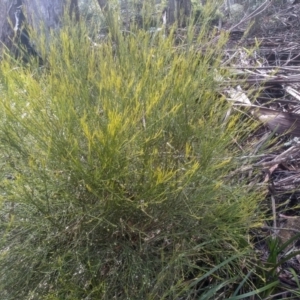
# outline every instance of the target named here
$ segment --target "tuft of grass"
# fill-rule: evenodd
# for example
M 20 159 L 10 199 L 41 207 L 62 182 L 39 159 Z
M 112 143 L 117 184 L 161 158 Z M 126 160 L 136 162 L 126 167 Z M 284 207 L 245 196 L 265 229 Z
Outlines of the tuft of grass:
M 260 213 L 257 208 L 262 196 L 241 180 L 236 182 L 226 180 L 226 174 L 239 166 L 239 150 L 234 141 L 244 135 L 246 126 L 236 113 L 225 119 L 228 105 L 219 95 L 215 72 L 219 65 L 224 37 L 213 48 L 200 55 L 197 47 L 190 44 L 181 51 L 173 45 L 173 37 L 139 31 L 125 36 L 119 33 L 118 39 L 95 45 L 88 39 L 84 25 L 63 28 L 58 36 L 53 35 L 50 48 L 40 50 L 45 65 L 39 68 L 34 61 L 25 66 L 7 58 L 1 62 L 0 72 L 1 92 L 0 108 L 1 190 L 0 299 L 199 299 L 209 299 L 219 293 L 221 300 L 246 292 L 238 285 L 253 267 L 251 260 L 252 250 L 249 241 L 249 229 L 260 223 Z M 205 35 L 201 34 L 198 43 L 206 44 Z M 242 282 L 246 289 L 251 290 L 251 282 Z

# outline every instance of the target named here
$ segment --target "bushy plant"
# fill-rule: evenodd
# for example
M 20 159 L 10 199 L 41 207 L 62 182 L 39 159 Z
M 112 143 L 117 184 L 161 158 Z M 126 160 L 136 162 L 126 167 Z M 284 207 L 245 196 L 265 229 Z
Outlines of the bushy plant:
M 219 64 L 223 40 L 204 54 L 196 50 L 198 46 L 188 45 L 182 52 L 173 46 L 172 36 L 154 35 L 140 31 L 125 36 L 119 33 L 119 39 L 96 45 L 87 38 L 86 29 L 81 25 L 61 29 L 59 37 L 53 37 L 49 51 L 39 50 L 46 65 L 38 67 L 34 61 L 24 67 L 8 57 L 1 62 L 1 115 L 0 136 L 1 158 L 1 194 L 0 299 L 195 299 L 213 286 L 223 289 L 224 298 L 230 295 L 232 286 L 242 280 L 243 272 L 247 272 L 250 245 L 248 239 L 249 228 L 256 226 L 259 219 L 257 205 L 260 198 L 243 182 L 227 181 L 225 175 L 238 166 L 240 161 L 233 159 L 240 153 L 234 139 L 243 135 L 245 127 L 235 113 L 225 119 L 229 104 L 217 93 L 216 70 Z M 203 34 L 197 43 L 206 43 Z

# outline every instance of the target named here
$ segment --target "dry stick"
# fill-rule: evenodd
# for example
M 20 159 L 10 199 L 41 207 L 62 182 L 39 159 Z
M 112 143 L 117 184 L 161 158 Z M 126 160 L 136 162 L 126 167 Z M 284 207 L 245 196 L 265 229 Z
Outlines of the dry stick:
M 296 148 L 298 153 L 299 147 L 295 146 L 292 146 L 292 147 L 288 149 L 279 155 L 277 156 L 271 161 L 259 163 L 254 164 L 253 166 L 258 167 L 268 167 L 277 164 L 279 164 L 286 161 L 296 150 Z
M 266 162 L 258 163 L 257 163 L 252 166 L 257 167 L 271 167 L 271 166 L 280 164 L 287 161 L 288 158 L 286 157 L 279 159 Z
M 292 96 L 299 101 L 300 101 L 300 93 L 291 87 L 289 86 L 288 85 L 285 89 L 287 93 L 288 93 Z
M 256 167 L 260 167 L 264 168 L 266 167 L 270 167 L 274 165 L 282 163 L 288 160 L 295 151 L 298 151 L 299 147 L 297 146 L 292 146 L 292 147 L 288 149 L 276 157 L 271 161 L 265 162 L 259 162 L 252 165 L 247 165 L 240 168 L 236 170 L 231 172 L 229 175 L 234 175 L 240 172 L 245 172 L 253 169 Z
M 293 154 L 294 150 L 298 149 L 299 151 L 299 145 L 297 146 L 293 146 L 289 148 L 277 156 L 275 157 L 274 161 L 276 161 L 281 159 L 285 159 L 292 154 Z
M 262 4 L 250 14 L 249 15 L 244 17 L 240 22 L 232 26 L 229 30 L 229 32 L 231 31 L 245 22 L 257 16 L 264 11 L 272 4 L 273 0 L 267 0 Z
M 242 172 L 246 172 L 251 170 L 255 168 L 256 167 L 262 167 L 262 168 L 266 167 L 270 167 L 277 164 L 277 165 L 284 162 L 289 158 L 287 157 L 283 157 L 283 158 L 270 161 L 266 162 L 258 163 L 251 165 L 247 165 L 240 168 L 229 173 L 229 176 L 233 176 L 234 175 Z
M 273 0 L 267 0 L 262 4 L 250 14 L 242 19 L 239 23 L 232 26 L 228 31 L 229 32 L 233 30 L 240 25 L 245 22 L 255 17 L 261 13 L 265 10 L 272 4 Z M 219 36 L 217 36 L 211 40 L 211 44 L 215 42 L 219 39 Z
M 268 8 L 272 2 L 272 0 L 271 1 L 267 0 L 259 7 L 253 12 L 248 16 L 244 18 L 237 24 L 231 27 L 229 31 L 231 31 L 243 23 L 255 17 L 260 14 Z M 286 160 L 287 158 L 286 156 L 292 151 L 294 147 L 292 147 L 280 155 L 277 156 L 273 161 L 265 163 L 257 164 L 253 165 L 255 166 L 259 166 L 258 165 L 262 166 L 273 165 L 282 161 Z M 276 206 L 275 199 L 273 195 L 271 195 L 272 207 L 273 216 L 273 220 L 274 238 L 278 233 L 276 215 Z M 250 168 L 251 170 L 251 166 L 246 166 L 245 170 L 246 169 Z M 236 54 L 235 52 L 234 55 L 228 60 L 231 60 Z
M 273 195 L 271 195 L 272 208 L 273 216 L 273 228 L 274 232 L 273 237 L 274 238 L 277 236 L 278 232 L 277 227 L 276 212 L 276 208 L 275 199 Z
M 263 69 L 264 70 L 274 70 L 276 69 L 277 71 L 282 70 L 293 72 L 294 71 L 300 71 L 300 70 L 299 66 L 294 66 L 284 67 L 276 66 L 276 68 L 275 68 L 272 66 L 262 66 L 260 67 L 254 66 L 240 67 L 237 66 L 233 67 L 228 67 L 228 69 L 238 70 L 242 70 L 246 69 L 248 70 L 252 69 L 257 70 Z
M 247 82 L 248 83 L 259 83 L 263 82 L 268 83 L 299 83 L 300 81 L 300 75 L 292 76 L 287 76 L 279 75 L 279 76 L 266 79 L 267 78 L 259 78 L 259 76 L 256 77 L 258 78 L 252 78 L 237 80 L 227 80 L 222 83 L 227 84 L 231 83 L 234 84 L 239 84 Z
M 295 228 L 290 228 L 280 227 L 280 230 L 289 231 L 295 232 L 296 233 L 300 233 L 300 230 L 299 230 Z M 266 226 L 262 226 L 262 229 L 268 229 L 273 231 L 274 229 L 274 227 Z

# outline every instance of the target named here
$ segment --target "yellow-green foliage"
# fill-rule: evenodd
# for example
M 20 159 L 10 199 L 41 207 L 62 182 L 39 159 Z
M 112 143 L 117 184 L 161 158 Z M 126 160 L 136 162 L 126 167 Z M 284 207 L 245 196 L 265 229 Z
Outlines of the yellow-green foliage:
M 248 249 L 248 230 L 257 220 L 255 216 L 257 197 L 241 182 L 237 184 L 226 182 L 225 175 L 238 164 L 231 158 L 238 154 L 233 139 L 242 134 L 240 121 L 234 116 L 235 128 L 231 123 L 229 131 L 224 120 L 228 106 L 216 91 L 215 72 L 220 60 L 221 42 L 203 56 L 191 44 L 183 50 L 173 46 L 172 36 L 153 35 L 140 31 L 125 36 L 119 33 L 117 40 L 96 45 L 88 39 L 83 25 L 63 29 L 58 37 L 53 37 L 49 51 L 40 49 L 46 65 L 37 67 L 34 61 L 25 67 L 8 58 L 1 62 L 1 108 L 0 144 L 1 150 L 1 209 L 0 299 L 176 299 L 176 295 L 191 295 L 197 286 L 188 287 L 188 280 L 201 276 L 211 268 L 236 253 L 241 254 Z M 237 276 L 240 266 L 227 263 L 226 270 Z M 209 280 L 218 282 L 223 273 L 221 266 Z M 197 43 L 205 43 L 203 36 Z

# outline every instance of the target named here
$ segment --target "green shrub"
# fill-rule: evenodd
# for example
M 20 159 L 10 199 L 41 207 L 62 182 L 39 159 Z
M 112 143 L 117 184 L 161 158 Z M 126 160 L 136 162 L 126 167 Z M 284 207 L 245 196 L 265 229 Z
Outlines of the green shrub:
M 1 158 L 1 207 L 0 299 L 180 299 L 192 299 L 212 285 L 228 282 L 227 290 L 239 281 L 249 261 L 249 228 L 256 226 L 259 219 L 257 208 L 259 197 L 243 182 L 227 182 L 225 175 L 240 165 L 234 158 L 239 152 L 234 141 L 246 133 L 242 121 L 234 114 L 224 122 L 228 106 L 216 91 L 215 70 L 219 64 L 223 40 L 203 56 L 190 44 L 183 52 L 173 47 L 172 36 L 152 35 L 141 31 L 125 36 L 119 35 L 118 43 L 110 42 L 94 45 L 87 37 L 83 26 L 63 29 L 58 37 L 53 39 L 43 67 L 37 67 L 33 62 L 25 67 L 8 58 L 1 62 L 1 117 L 0 136 Z M 203 36 L 197 43 L 205 43 Z

